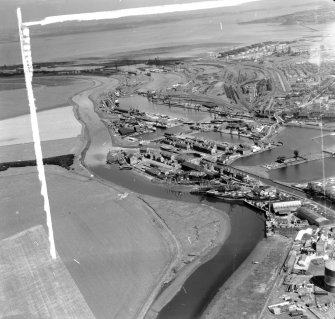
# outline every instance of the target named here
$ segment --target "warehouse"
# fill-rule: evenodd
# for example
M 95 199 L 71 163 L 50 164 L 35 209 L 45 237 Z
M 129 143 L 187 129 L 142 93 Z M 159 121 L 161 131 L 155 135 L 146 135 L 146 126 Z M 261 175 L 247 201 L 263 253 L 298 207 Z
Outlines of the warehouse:
M 297 209 L 297 217 L 308 220 L 309 223 L 312 224 L 319 226 L 325 225 L 329 223 L 329 221 L 327 218 L 323 217 L 312 210 L 306 207 L 301 207 Z
M 272 208 L 273 206 L 273 211 L 277 214 L 283 215 L 288 214 L 289 214 L 296 211 L 301 205 L 302 204 L 300 200 L 295 200 L 297 201 L 289 201 L 279 202 L 273 203 Z
M 133 133 L 134 133 L 134 128 L 132 127 L 120 127 L 118 130 L 119 134 L 122 136 L 129 135 Z

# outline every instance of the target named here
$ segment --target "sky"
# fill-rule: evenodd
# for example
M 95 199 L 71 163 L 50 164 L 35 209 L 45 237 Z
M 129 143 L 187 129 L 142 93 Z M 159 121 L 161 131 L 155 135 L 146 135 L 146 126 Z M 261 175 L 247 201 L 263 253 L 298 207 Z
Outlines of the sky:
M 23 21 L 28 21 L 39 20 L 47 16 L 89 12 L 113 10 L 135 7 L 169 4 L 191 2 L 201 1 L 199 0 L 0 0 L 0 4 L 1 8 L 0 13 L 0 31 L 4 31 L 15 28 L 17 27 L 16 12 L 16 7 L 21 7 L 23 17 Z M 257 9 L 257 7 L 264 8 L 274 7 L 278 5 L 283 6 L 289 6 L 302 5 L 305 3 L 316 2 L 330 2 L 330 0 L 261 0 L 256 4 L 250 4 L 252 7 Z

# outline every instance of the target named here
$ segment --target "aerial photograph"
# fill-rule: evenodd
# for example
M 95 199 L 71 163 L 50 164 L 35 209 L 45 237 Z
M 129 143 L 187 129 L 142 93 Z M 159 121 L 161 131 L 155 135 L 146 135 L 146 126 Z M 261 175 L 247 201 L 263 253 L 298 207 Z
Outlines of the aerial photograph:
M 0 0 L 0 319 L 292 319 L 335 319 L 335 0 Z

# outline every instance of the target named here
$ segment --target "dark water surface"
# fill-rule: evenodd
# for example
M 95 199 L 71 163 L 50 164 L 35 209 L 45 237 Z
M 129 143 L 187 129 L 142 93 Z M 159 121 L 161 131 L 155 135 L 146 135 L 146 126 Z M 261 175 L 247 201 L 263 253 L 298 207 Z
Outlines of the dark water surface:
M 159 319 L 169 319 L 173 318 L 188 319 L 196 318 L 204 311 L 219 289 L 251 252 L 258 242 L 264 238 L 264 221 L 262 217 L 248 208 L 240 205 L 231 205 L 224 203 L 214 202 L 210 204 L 220 210 L 223 209 L 229 213 L 231 224 L 231 234 L 217 255 L 211 260 L 199 267 L 187 280 L 184 285 L 184 289 L 180 290 L 170 303 L 165 306 L 158 316 Z
M 294 150 L 298 150 L 301 155 L 320 153 L 322 150 L 321 131 L 317 129 L 302 128 L 294 127 L 287 127 L 278 135 L 277 139 L 283 143 L 283 145 L 274 149 L 246 157 L 238 160 L 234 162 L 233 166 L 255 166 L 273 162 L 280 156 L 293 157 L 294 153 Z M 304 182 L 323 178 L 323 160 L 316 160 L 305 163 L 269 171 L 270 179 L 286 182 Z M 326 158 L 324 161 L 325 177 L 335 176 L 335 158 Z M 325 148 L 335 146 L 335 135 L 330 135 L 330 132 L 324 132 L 324 145 Z
M 295 127 L 287 127 L 280 133 L 278 135 L 276 139 L 284 144 L 283 145 L 271 150 L 270 150 L 237 160 L 233 165 L 246 166 L 251 166 L 260 165 L 268 163 L 273 162 L 280 156 L 293 157 L 294 155 L 294 150 L 298 150 L 300 154 L 305 154 L 321 152 L 321 144 L 318 140 L 317 137 L 321 135 L 321 131 L 316 129 L 301 128 Z
M 277 180 L 285 182 L 293 182 L 291 183 L 306 182 L 323 178 L 323 164 L 321 159 L 319 160 L 312 161 L 297 165 L 295 165 L 270 171 L 269 173 L 271 179 Z M 330 177 L 335 175 L 335 158 L 324 158 L 324 168 L 325 178 Z
M 210 115 L 208 112 L 199 111 L 182 107 L 177 107 L 160 104 L 154 103 L 150 101 L 145 97 L 138 95 L 128 97 L 120 98 L 119 100 L 121 108 L 128 108 L 132 107 L 146 113 L 155 114 L 160 114 L 167 115 L 173 118 L 182 118 L 197 122 L 206 118 Z

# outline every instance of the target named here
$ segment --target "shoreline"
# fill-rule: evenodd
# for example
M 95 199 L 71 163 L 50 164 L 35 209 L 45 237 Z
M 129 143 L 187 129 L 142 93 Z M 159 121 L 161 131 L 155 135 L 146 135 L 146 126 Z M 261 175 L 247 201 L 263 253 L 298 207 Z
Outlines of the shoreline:
M 171 281 L 167 287 L 163 289 L 157 297 L 152 304 L 148 313 L 147 314 L 146 319 L 154 319 L 158 316 L 160 311 L 167 305 L 182 288 L 185 281 L 201 266 L 207 262 L 215 256 L 220 250 L 229 236 L 231 232 L 231 227 L 229 219 L 229 216 L 226 214 L 222 216 L 226 223 L 218 233 L 219 235 L 216 242 L 213 244 L 213 248 L 209 248 L 200 254 L 190 263 L 184 265 L 177 273 L 175 278 Z
M 219 319 L 224 311 L 231 319 L 249 318 L 261 318 L 267 303 L 268 298 L 277 279 L 277 275 L 280 271 L 292 244 L 292 240 L 280 235 L 269 238 L 265 238 L 259 242 L 253 250 L 227 280 L 214 297 L 201 316 L 200 319 Z M 277 248 L 281 248 L 281 254 L 277 253 Z M 271 255 L 273 260 L 269 261 Z
M 188 277 L 200 266 L 216 255 L 229 235 L 231 226 L 229 221 L 229 217 L 225 212 L 225 215 L 219 214 L 221 217 L 221 228 L 212 244 L 215 247 L 211 247 L 201 253 L 189 263 L 178 271 L 168 287 L 163 289 L 161 293 L 157 296 L 158 290 L 160 290 L 162 285 L 166 281 L 166 277 L 171 277 L 171 272 L 174 263 L 180 262 L 177 257 L 173 263 L 168 266 L 168 270 L 162 277 L 160 281 L 154 289 L 155 296 L 150 299 L 144 306 L 147 310 L 145 312 L 141 311 L 141 315 L 144 315 L 145 318 L 155 318 L 160 310 L 177 294 Z M 77 162 L 75 172 L 77 172 L 78 166 L 90 174 L 92 178 L 105 185 L 119 190 L 124 188 L 109 181 L 93 175 L 86 165 L 85 160 L 86 155 L 91 143 L 91 138 L 85 122 L 81 118 L 79 112 L 79 106 L 73 99 L 73 97 L 81 93 L 80 91 L 71 97 L 71 102 L 73 106 L 74 113 L 76 118 L 82 126 L 82 130 L 80 135 L 80 139 L 82 142 L 82 146 L 76 155 L 75 162 Z M 103 82 L 97 83 L 100 80 L 94 79 L 93 81 L 94 85 L 91 87 L 82 91 L 82 92 L 95 89 L 105 84 Z M 93 91 L 88 96 L 88 98 L 92 104 L 94 113 L 94 102 L 92 98 Z M 155 213 L 159 216 L 161 225 L 164 225 L 164 220 L 162 220 L 161 214 L 159 214 L 151 207 Z M 139 194 L 134 195 L 143 201 L 143 195 Z M 174 236 L 173 230 L 166 226 Z M 150 210 L 150 205 L 146 204 Z M 214 209 L 209 206 L 212 211 Z M 168 245 L 171 246 L 171 241 Z

